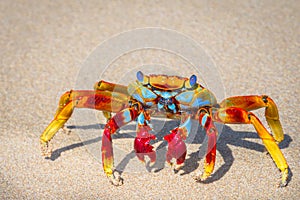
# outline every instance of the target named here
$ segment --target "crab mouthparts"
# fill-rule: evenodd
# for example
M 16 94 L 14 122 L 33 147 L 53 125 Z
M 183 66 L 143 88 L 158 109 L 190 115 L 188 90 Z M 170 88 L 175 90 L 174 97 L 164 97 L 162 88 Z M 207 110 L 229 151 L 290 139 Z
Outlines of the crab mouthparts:
M 165 98 L 161 97 L 158 102 L 157 107 L 158 105 L 158 110 L 162 110 L 163 108 L 167 111 L 173 111 L 171 112 L 176 113 L 176 107 L 174 103 L 173 102 L 172 98 Z

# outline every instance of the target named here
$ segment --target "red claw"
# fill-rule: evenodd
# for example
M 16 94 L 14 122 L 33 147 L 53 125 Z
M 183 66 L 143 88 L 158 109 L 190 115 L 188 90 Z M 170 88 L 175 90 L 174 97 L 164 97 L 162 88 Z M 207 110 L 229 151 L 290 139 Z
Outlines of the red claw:
M 134 148 L 137 156 L 140 161 L 144 162 L 145 155 L 149 156 L 151 162 L 155 162 L 156 158 L 156 154 L 154 150 L 152 149 L 155 148 L 151 145 L 150 144 L 150 140 L 152 140 L 156 139 L 155 135 L 151 134 L 148 132 L 151 128 L 148 126 L 139 126 L 137 132 L 137 136 L 135 139 L 134 144 Z
M 186 145 L 184 142 L 180 132 L 178 129 L 178 128 L 171 131 L 171 134 L 165 136 L 164 138 L 168 143 L 168 149 L 166 157 L 167 162 L 170 163 L 171 163 L 172 158 L 174 158 L 176 159 L 176 163 L 179 165 L 184 163 L 187 151 L 186 146 Z

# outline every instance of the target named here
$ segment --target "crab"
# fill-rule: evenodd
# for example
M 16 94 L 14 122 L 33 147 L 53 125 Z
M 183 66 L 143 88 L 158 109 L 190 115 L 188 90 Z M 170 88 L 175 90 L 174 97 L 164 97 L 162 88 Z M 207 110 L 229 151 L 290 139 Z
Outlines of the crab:
M 183 166 L 187 152 L 185 141 L 191 131 L 191 126 L 192 120 L 197 120 L 204 129 L 208 138 L 207 151 L 204 161 L 204 171 L 196 175 L 195 180 L 201 182 L 205 181 L 212 173 L 214 169 L 216 157 L 216 148 L 218 131 L 214 123 L 231 124 L 252 124 L 256 130 L 264 145 L 277 167 L 281 172 L 281 179 L 279 186 L 283 187 L 287 185 L 289 173 L 289 167 L 284 156 L 279 148 L 278 143 L 284 139 L 284 135 L 280 121 L 277 107 L 273 100 L 266 95 L 235 96 L 224 99 L 221 103 L 217 103 L 216 99 L 213 93 L 198 83 L 195 74 L 188 78 L 176 76 L 160 75 L 145 75 L 140 71 L 138 71 L 136 81 L 126 86 L 112 83 L 102 80 L 96 83 L 93 90 L 72 90 L 65 93 L 61 96 L 57 110 L 54 118 L 41 135 L 40 140 L 42 152 L 45 157 L 51 155 L 51 150 L 49 143 L 59 129 L 64 127 L 64 125 L 71 116 L 74 108 L 88 108 L 102 111 L 107 120 L 106 124 L 103 131 L 101 153 L 102 151 L 102 163 L 104 171 L 112 184 L 117 186 L 123 184 L 123 179 L 115 174 L 112 140 L 112 135 L 121 127 L 133 121 L 137 122 L 136 135 L 133 146 L 138 159 L 145 162 L 145 155 L 149 158 L 151 162 L 155 162 L 156 158 L 156 154 L 154 148 L 150 142 L 156 138 L 151 132 L 150 117 L 162 117 L 180 120 L 180 125 L 172 130 L 164 137 L 168 144 L 168 148 L 165 160 L 177 170 Z M 265 107 L 265 116 L 269 126 L 273 134 L 269 133 L 257 116 L 249 111 L 254 110 Z

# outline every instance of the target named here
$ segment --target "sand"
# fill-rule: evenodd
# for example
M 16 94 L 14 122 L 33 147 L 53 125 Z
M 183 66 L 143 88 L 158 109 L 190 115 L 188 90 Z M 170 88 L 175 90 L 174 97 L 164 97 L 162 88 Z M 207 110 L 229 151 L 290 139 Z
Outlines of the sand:
M 300 199 L 300 180 L 299 97 L 300 93 L 299 56 L 299 1 L 185 1 L 130 1 L 126 2 L 112 1 L 0 1 L 0 41 L 1 47 L 0 92 L 0 149 L 1 199 L 185 199 Z M 95 113 L 89 110 L 76 110 L 73 117 L 67 124 L 71 131 L 69 135 L 60 130 L 52 142 L 54 153 L 50 160 L 41 157 L 39 137 L 53 117 L 60 96 L 64 91 L 77 87 L 83 68 L 92 51 L 101 43 L 122 32 L 144 27 L 158 27 L 174 30 L 191 38 L 202 47 L 211 58 L 218 70 L 214 77 L 202 77 L 205 81 L 222 79 L 223 90 L 226 96 L 253 94 L 268 94 L 274 99 L 278 106 L 285 135 L 285 139 L 280 147 L 288 162 L 291 170 L 291 178 L 286 188 L 276 188 L 280 174 L 269 155 L 265 153 L 262 143 L 252 125 L 229 125 L 225 127 L 218 141 L 217 161 L 215 171 L 208 184 L 196 183 L 192 178 L 203 168 L 203 155 L 198 158 L 202 138 L 188 144 L 189 155 L 185 169 L 174 174 L 169 166 L 162 164 L 157 172 L 150 172 L 130 154 L 135 126 L 131 124 L 124 128 L 115 139 L 115 144 L 122 154 L 116 156 L 126 164 L 115 164 L 123 170 L 124 185 L 119 187 L 111 186 L 104 174 L 99 159 L 103 121 L 101 115 L 96 119 L 76 120 L 75 115 L 84 116 L 85 113 Z M 180 65 L 183 76 L 191 72 L 183 66 L 189 62 L 169 52 L 140 50 L 119 57 L 111 63 L 102 76 L 106 80 L 124 83 L 130 79 L 124 78 L 124 74 L 135 76 L 135 66 L 153 64 L 157 66 Z M 159 133 L 161 134 L 176 126 L 177 122 L 166 122 L 168 126 Z M 162 151 L 160 159 L 164 159 L 165 143 L 155 145 Z M 86 81 L 95 83 L 93 75 L 99 76 L 98 72 L 86 71 L 92 77 Z M 154 119 L 154 127 L 162 127 L 159 121 Z M 263 109 L 257 115 L 263 119 Z M 131 38 L 133 44 L 136 39 Z

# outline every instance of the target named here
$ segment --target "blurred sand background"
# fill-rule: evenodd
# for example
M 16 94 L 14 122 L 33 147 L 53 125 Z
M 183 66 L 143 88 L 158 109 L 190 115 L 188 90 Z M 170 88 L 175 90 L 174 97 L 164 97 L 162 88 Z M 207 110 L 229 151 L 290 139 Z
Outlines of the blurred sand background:
M 146 1 L 2 1 L 0 3 L 0 42 L 1 46 L 0 91 L 0 163 L 1 199 L 184 199 L 300 199 L 300 161 L 299 112 L 300 81 L 299 39 L 300 1 Z M 286 138 L 280 146 L 291 168 L 292 176 L 288 186 L 284 188 L 276 188 L 280 174 L 270 157 L 264 153 L 264 148 L 253 127 L 249 125 L 231 125 L 225 127 L 218 143 L 217 162 L 214 176 L 208 184 L 195 183 L 193 176 L 203 167 L 203 160 L 197 159 L 198 152 L 190 152 L 188 172 L 183 175 L 173 174 L 170 168 L 166 167 L 156 173 L 141 172 L 133 173 L 125 171 L 122 175 L 125 181 L 123 186 L 115 187 L 110 184 L 104 174 L 101 165 L 88 149 L 90 145 L 100 146 L 100 140 L 95 139 L 92 144 L 84 143 L 77 133 L 78 129 L 73 128 L 71 134 L 66 136 L 61 130 L 53 140 L 53 146 L 56 151 L 55 159 L 45 159 L 40 155 L 39 136 L 52 119 L 60 95 L 66 90 L 73 88 L 83 63 L 95 47 L 112 36 L 132 29 L 146 27 L 160 27 L 175 30 L 189 36 L 199 43 L 212 58 L 219 70 L 227 96 L 253 94 L 268 94 L 277 102 Z M 137 60 L 146 52 L 135 55 Z M 76 125 L 71 121 L 66 124 L 71 127 Z M 83 124 L 88 130 L 90 124 Z M 127 65 L 136 64 L 134 60 Z

